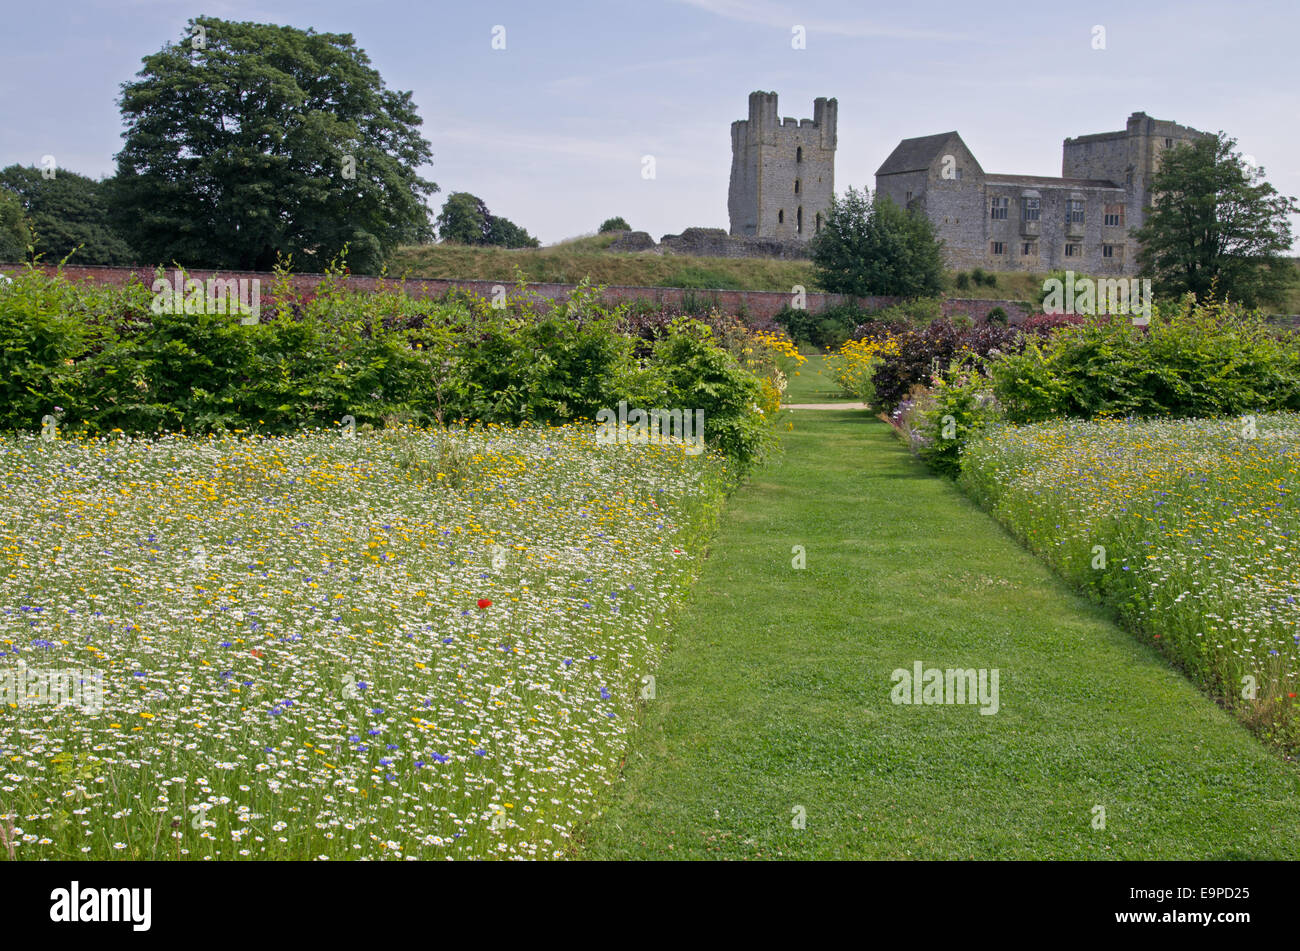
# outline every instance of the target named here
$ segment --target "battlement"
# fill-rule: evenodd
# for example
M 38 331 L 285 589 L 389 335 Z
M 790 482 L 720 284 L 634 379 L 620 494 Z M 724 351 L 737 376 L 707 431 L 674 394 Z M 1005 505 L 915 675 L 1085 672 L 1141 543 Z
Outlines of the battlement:
M 1138 111 L 1130 115 L 1123 130 L 1091 134 L 1064 138 L 1063 143 L 1065 147 L 1126 139 L 1140 136 L 1170 138 L 1184 140 L 1199 137 L 1205 133 L 1171 120 L 1160 120 L 1149 116 L 1144 112 Z
M 828 215 L 833 191 L 833 171 L 837 134 L 837 100 L 822 97 L 815 100 L 813 118 L 778 117 L 778 100 L 776 92 L 754 91 L 749 96 L 748 118 L 732 122 L 732 169 L 728 203 L 732 235 L 806 241 L 817 232 Z

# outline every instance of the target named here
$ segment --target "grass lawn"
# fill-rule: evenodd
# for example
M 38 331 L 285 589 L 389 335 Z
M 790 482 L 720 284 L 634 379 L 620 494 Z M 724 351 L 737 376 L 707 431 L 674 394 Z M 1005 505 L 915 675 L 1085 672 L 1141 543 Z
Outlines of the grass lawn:
M 829 375 L 823 372 L 825 360 L 824 355 L 810 353 L 797 374 L 789 377 L 786 393 L 783 398 L 783 403 L 800 404 L 842 401 L 851 402 L 851 398 L 842 394 Z
M 1300 769 L 1270 752 L 1149 647 L 1112 623 L 1109 613 L 1074 594 L 950 483 L 930 475 L 868 411 L 790 412 L 783 453 L 736 495 L 674 638 L 627 756 L 623 780 L 579 840 L 584 858 L 894 858 L 1195 859 L 1300 858 Z M 971 705 L 894 705 L 890 672 L 919 662 L 938 668 L 998 668 L 1001 708 L 992 716 Z M 831 396 L 813 357 L 793 383 L 787 402 L 809 402 Z M 792 545 L 806 548 L 806 569 L 792 568 Z M 1097 805 L 1105 808 L 1105 829 L 1095 828 Z

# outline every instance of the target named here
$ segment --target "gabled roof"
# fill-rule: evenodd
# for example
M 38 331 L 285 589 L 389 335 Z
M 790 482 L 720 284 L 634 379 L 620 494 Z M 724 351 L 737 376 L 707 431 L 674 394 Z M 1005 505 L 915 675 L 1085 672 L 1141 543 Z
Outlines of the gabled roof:
M 956 130 L 938 134 L 902 140 L 876 172 L 876 176 L 924 170 L 929 169 L 940 154 L 949 140 L 955 137 L 960 141 Z

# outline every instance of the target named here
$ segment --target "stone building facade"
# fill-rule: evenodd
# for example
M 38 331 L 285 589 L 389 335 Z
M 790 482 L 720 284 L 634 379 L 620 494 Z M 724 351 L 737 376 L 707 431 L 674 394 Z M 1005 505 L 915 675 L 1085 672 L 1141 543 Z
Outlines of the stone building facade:
M 813 119 L 778 118 L 776 92 L 751 92 L 748 118 L 732 122 L 732 163 L 728 202 L 731 235 L 809 241 L 827 218 L 834 190 L 834 161 L 836 145 L 837 99 L 816 98 Z
M 986 173 L 956 131 L 903 140 L 876 173 L 877 193 L 928 216 L 945 244 L 947 266 L 958 270 L 976 267 L 1004 271 L 1070 270 L 1095 275 L 1136 275 L 1136 244 L 1129 231 L 1141 226 L 1151 201 L 1150 184 L 1164 150 L 1194 140 L 1205 133 L 1138 112 L 1130 116 L 1124 130 L 1064 139 L 1061 178 Z

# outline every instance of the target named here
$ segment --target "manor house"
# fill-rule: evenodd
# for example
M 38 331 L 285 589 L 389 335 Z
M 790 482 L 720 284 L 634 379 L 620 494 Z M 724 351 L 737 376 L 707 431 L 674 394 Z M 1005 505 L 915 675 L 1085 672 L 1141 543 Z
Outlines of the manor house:
M 1135 275 L 1137 246 L 1129 231 L 1141 226 L 1151 201 L 1150 183 L 1165 150 L 1192 141 L 1206 133 L 1137 112 L 1129 117 L 1124 130 L 1064 139 L 1061 178 L 985 172 L 956 131 L 902 140 L 875 174 L 877 195 L 887 195 L 900 205 L 928 216 L 945 245 L 947 267 L 957 270 L 979 267 L 989 270 L 1042 271 L 1065 269 L 1097 275 Z

